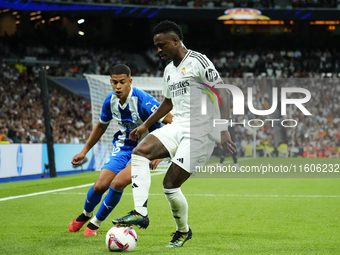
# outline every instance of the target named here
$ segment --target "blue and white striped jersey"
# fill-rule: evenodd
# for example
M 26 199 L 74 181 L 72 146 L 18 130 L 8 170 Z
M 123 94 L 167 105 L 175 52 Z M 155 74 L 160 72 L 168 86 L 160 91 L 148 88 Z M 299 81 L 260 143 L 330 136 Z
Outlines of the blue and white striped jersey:
M 106 98 L 103 104 L 100 120 L 101 123 L 105 124 L 109 123 L 112 119 L 116 120 L 118 124 L 119 131 L 115 133 L 113 143 L 115 146 L 122 147 L 135 147 L 139 143 L 129 140 L 129 133 L 134 129 L 142 124 L 159 106 L 159 102 L 153 97 L 147 93 L 135 87 L 131 87 L 131 90 L 128 97 L 123 105 L 120 104 L 119 101 L 114 92 L 111 92 Z M 161 127 L 161 123 L 157 122 L 149 128 L 149 132 Z

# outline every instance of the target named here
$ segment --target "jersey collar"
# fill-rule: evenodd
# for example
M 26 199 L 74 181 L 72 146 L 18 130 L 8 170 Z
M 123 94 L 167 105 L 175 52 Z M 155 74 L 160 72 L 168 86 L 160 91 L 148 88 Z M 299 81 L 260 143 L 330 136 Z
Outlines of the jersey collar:
M 187 53 L 186 54 L 182 60 L 181 60 L 180 64 L 176 67 L 172 61 L 172 63 L 175 68 L 179 68 L 189 55 L 191 52 L 192 51 L 188 49 Z

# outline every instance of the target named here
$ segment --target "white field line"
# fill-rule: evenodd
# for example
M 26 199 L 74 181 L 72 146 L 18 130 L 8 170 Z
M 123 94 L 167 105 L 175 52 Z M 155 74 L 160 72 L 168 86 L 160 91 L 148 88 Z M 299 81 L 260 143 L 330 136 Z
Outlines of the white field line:
M 261 195 L 247 194 L 185 194 L 185 196 L 189 196 L 212 197 L 266 197 L 270 198 L 274 197 L 281 198 L 340 198 L 340 195 L 264 195 L 266 194 Z M 61 192 L 63 191 L 72 190 L 74 189 L 88 187 L 93 185 L 95 183 L 91 183 L 87 184 L 76 186 L 59 189 L 45 191 L 27 194 L 23 195 L 0 198 L 0 202 L 3 201 L 19 198 L 21 198 L 33 196 L 46 194 L 50 193 L 55 194 L 62 194 L 71 195 L 69 194 L 78 195 L 85 195 L 88 193 L 81 193 Z M 148 195 L 159 196 L 164 196 L 164 194 L 163 193 L 153 194 L 152 193 Z M 152 175 L 157 175 L 164 174 L 164 172 L 157 172 L 155 173 L 150 174 Z M 126 192 L 123 194 L 128 195 L 132 195 L 132 193 L 126 193 Z M 247 159 L 242 159 L 245 160 L 249 160 Z M 229 162 L 225 162 L 223 163 L 227 163 Z
M 90 183 L 88 184 L 87 184 L 76 186 L 59 189 L 45 191 L 33 193 L 23 195 L 13 196 L 2 198 L 0 198 L 0 202 L 3 201 L 19 198 L 34 196 L 39 195 L 51 193 L 55 193 L 56 192 L 69 190 L 86 187 L 91 186 L 95 183 Z M 159 172 L 155 173 L 153 173 L 150 175 L 155 175 L 164 174 L 164 172 Z
M 257 195 L 251 194 L 252 195 L 244 194 L 185 194 L 185 196 L 189 196 L 210 197 L 248 197 L 277 198 L 340 198 L 340 195 L 264 195 L 266 194 L 261 195 Z M 73 193 L 60 192 L 56 193 L 51 193 L 54 194 L 61 195 L 59 194 L 68 195 L 85 195 L 88 193 Z M 151 193 L 148 195 L 155 196 L 164 196 L 164 193 Z M 127 195 L 133 195 L 133 193 L 129 193 L 125 192 L 122 194 Z

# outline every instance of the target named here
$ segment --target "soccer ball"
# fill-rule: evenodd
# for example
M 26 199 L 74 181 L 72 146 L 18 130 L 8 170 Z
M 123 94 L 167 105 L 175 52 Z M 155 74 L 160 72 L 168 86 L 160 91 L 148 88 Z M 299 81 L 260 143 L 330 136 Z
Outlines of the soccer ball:
M 137 245 L 137 235 L 135 231 L 132 227 L 126 227 L 114 226 L 107 232 L 106 237 L 106 244 L 109 250 L 117 252 L 122 251 L 133 251 Z

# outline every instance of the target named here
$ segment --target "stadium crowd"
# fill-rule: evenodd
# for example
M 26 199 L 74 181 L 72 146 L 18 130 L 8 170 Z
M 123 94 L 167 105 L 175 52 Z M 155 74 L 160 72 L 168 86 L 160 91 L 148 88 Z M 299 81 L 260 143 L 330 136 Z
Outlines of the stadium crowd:
M 264 49 L 259 47 L 249 51 L 243 50 L 239 51 L 235 51 L 231 49 L 225 51 L 211 52 L 206 53 L 210 58 L 223 77 L 241 78 L 242 77 L 263 77 L 288 78 L 292 77 L 297 78 L 304 78 L 311 77 L 315 78 L 322 77 L 328 73 L 332 73 L 332 76 L 337 76 L 340 72 L 340 52 L 335 49 L 310 49 L 304 48 L 273 50 L 269 48 Z M 159 64 L 158 57 L 153 48 L 147 51 L 147 57 L 151 60 L 155 69 Z
M 251 78 L 261 81 L 270 78 L 285 78 L 289 80 L 293 78 L 314 78 L 312 84 L 300 85 L 311 90 L 313 100 L 305 107 L 311 111 L 312 116 L 303 116 L 299 110 L 289 108 L 287 113 L 290 118 L 300 120 L 296 129 L 285 129 L 285 140 L 281 142 L 286 145 L 288 153 L 293 156 L 326 156 L 325 150 L 336 152 L 340 146 L 339 98 L 340 86 L 335 83 L 340 72 L 340 53 L 335 49 L 320 48 L 312 49 L 308 48 L 285 49 L 279 50 L 258 48 L 246 51 L 230 50 L 215 52 L 206 52 L 219 71 L 222 77 L 234 80 L 228 81 L 241 87 L 243 92 L 247 90 L 247 81 Z M 0 112 L 0 133 L 11 142 L 31 143 L 44 141 L 44 128 L 39 86 L 37 82 L 38 74 L 41 67 L 39 64 L 28 66 L 23 62 L 18 61 L 15 66 L 2 62 L 0 68 L 1 89 L 0 101 L 3 102 Z M 21 55 L 16 57 L 23 59 L 27 56 L 39 59 L 59 60 L 59 65 L 48 67 L 48 75 L 55 76 L 82 77 L 83 73 L 102 74 L 107 74 L 111 65 L 119 63 L 124 63 L 130 65 L 135 76 L 146 76 L 161 77 L 165 63 L 159 60 L 154 49 L 148 49 L 143 57 L 148 65 L 143 67 L 131 61 L 123 51 L 115 49 L 102 49 L 95 50 L 91 48 L 66 46 L 54 50 L 42 45 L 30 46 L 21 50 Z M 50 101 L 52 112 L 54 141 L 58 143 L 69 143 L 84 142 L 88 136 L 91 129 L 91 108 L 89 99 L 74 95 L 65 94 L 54 89 L 50 91 Z M 246 155 L 247 148 L 256 146 L 260 155 L 267 155 L 262 152 L 266 150 L 273 154 L 278 155 L 277 146 L 274 145 L 274 131 L 271 123 L 267 122 L 257 130 L 257 140 L 254 144 L 252 131 L 240 125 L 236 127 L 237 141 L 239 149 L 239 155 Z M 254 105 L 255 109 L 266 109 L 270 108 L 269 97 L 270 91 L 266 85 L 256 92 Z M 10 48 L 4 44 L 0 51 L 1 55 L 14 56 Z M 257 118 L 248 113 L 247 120 Z
M 309 48 L 303 48 L 274 50 L 269 47 L 263 48 L 260 47 L 249 50 L 228 50 L 215 52 L 200 50 L 200 52 L 204 52 L 212 61 L 223 77 L 241 78 L 242 77 L 254 77 L 297 78 L 305 78 L 310 77 L 317 78 L 326 76 L 331 77 L 338 77 L 340 74 L 340 52 L 335 48 L 317 48 L 313 49 Z M 154 48 L 148 49 L 142 57 L 148 65 L 136 65 L 123 51 L 113 48 L 103 49 L 105 48 L 96 49 L 81 47 L 74 47 L 62 46 L 56 51 L 41 45 L 31 46 L 26 47 L 19 56 L 15 56 L 7 46 L 0 43 L 4 55 L 20 58 L 28 57 L 40 60 L 47 60 L 57 61 L 59 65 L 49 66 L 49 74 L 53 76 L 81 77 L 83 73 L 100 74 L 108 74 L 110 65 L 117 63 L 125 63 L 133 68 L 133 73 L 137 76 L 148 76 L 161 77 L 165 66 L 164 62 L 159 61 L 159 57 Z
M 258 156 L 271 156 L 278 155 L 296 157 L 339 157 L 340 151 L 340 101 L 339 97 L 340 91 L 339 78 L 318 78 L 312 79 L 308 78 L 296 79 L 292 78 L 275 80 L 271 79 L 256 79 L 242 78 L 230 79 L 225 79 L 225 83 L 236 85 L 244 92 L 245 102 L 247 99 L 247 88 L 251 87 L 254 91 L 252 96 L 254 108 L 258 110 L 266 110 L 271 108 L 272 87 L 297 87 L 307 89 L 311 94 L 312 99 L 303 105 L 312 115 L 306 115 L 293 104 L 287 104 L 286 115 L 282 116 L 278 113 L 272 115 L 262 116 L 254 115 L 251 111 L 246 111 L 244 115 L 234 116 L 236 125 L 235 126 L 236 141 L 239 149 L 238 154 L 244 156 L 252 156 L 254 146 L 256 149 Z M 297 126 L 293 128 L 287 127 L 282 127 L 280 132 L 283 132 L 283 137 L 275 146 L 274 139 L 275 136 L 274 125 L 279 125 L 279 122 L 264 121 L 267 119 L 279 119 L 280 121 L 291 119 L 296 120 L 296 122 L 285 122 L 286 126 Z M 264 124 L 260 127 L 255 129 L 247 128 L 243 123 L 253 119 L 262 119 Z M 256 142 L 253 141 L 253 135 L 254 129 L 256 132 Z M 288 98 L 298 98 L 292 92 Z M 252 122 L 251 125 L 255 126 L 260 125 L 260 122 Z
M 177 7 L 200 8 L 226 8 L 226 9 L 239 7 L 244 8 L 246 7 L 251 8 L 274 8 L 275 4 L 274 5 L 274 0 L 158 0 L 154 1 L 146 0 L 59 0 L 59 2 L 66 2 L 89 3 L 110 4 L 127 5 L 131 5 L 154 6 L 159 6 L 172 8 Z
M 38 76 L 39 68 L 34 67 L 28 73 L 26 66 L 20 63 L 12 66 L 2 62 L 0 65 L 0 100 L 1 104 L 0 111 L 0 141 L 15 143 L 41 143 L 46 142 L 44 121 L 43 118 L 43 109 L 40 96 L 40 87 L 38 83 Z M 49 93 L 50 99 L 50 107 L 52 123 L 53 135 L 55 143 L 81 143 L 86 141 L 92 126 L 91 107 L 89 99 L 76 95 L 66 94 L 56 89 L 50 89 Z
M 275 5 L 275 0 L 158 0 L 154 1 L 144 0 L 58 0 L 58 2 L 65 2 L 88 3 L 111 4 L 133 5 L 152 6 L 172 7 L 171 8 L 177 7 L 200 8 L 227 8 L 225 9 L 241 7 L 242 8 L 308 8 L 337 8 L 338 4 L 337 0 L 291 0 L 284 2 L 287 3 L 285 6 L 281 6 Z

